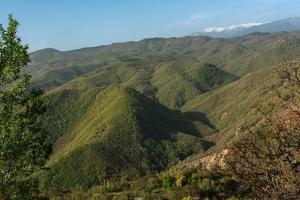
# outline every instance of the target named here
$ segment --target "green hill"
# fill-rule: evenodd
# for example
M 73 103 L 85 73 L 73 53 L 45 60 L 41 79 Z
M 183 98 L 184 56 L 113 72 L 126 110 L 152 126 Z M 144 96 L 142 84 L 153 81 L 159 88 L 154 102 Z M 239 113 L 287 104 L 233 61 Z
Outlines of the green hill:
M 183 63 L 174 62 L 170 63 L 162 64 L 156 66 L 153 76 L 152 82 L 155 88 L 157 88 L 157 92 L 156 96 L 161 103 L 168 106 L 172 108 L 176 107 L 178 108 L 186 102 L 199 94 L 209 91 L 233 81 L 237 79 L 236 77 L 232 75 L 221 70 L 215 66 L 210 64 L 201 64 Z
M 218 139 L 217 144 L 224 145 L 242 131 L 243 127 L 248 125 L 256 119 L 256 115 L 253 110 L 253 105 L 262 99 L 274 84 L 276 79 L 276 77 L 273 68 L 268 69 L 251 73 L 236 81 L 217 89 L 198 96 L 185 104 L 182 108 L 182 112 L 190 112 L 192 111 L 205 113 L 210 121 L 217 129 L 221 131 L 220 133 L 215 135 Z
M 157 99 L 161 103 L 171 108 L 178 108 L 186 102 L 199 94 L 218 88 L 237 79 L 237 77 L 225 72 L 213 65 L 209 64 L 188 63 L 180 62 L 173 62 L 161 63 L 153 68 L 145 67 L 133 67 L 125 62 L 120 62 L 109 67 L 105 67 L 70 81 L 62 86 L 62 88 L 69 89 L 78 88 L 76 89 L 86 90 L 90 88 L 101 87 L 106 87 L 112 84 L 120 84 L 124 86 L 130 87 L 153 99 Z
M 144 175 L 157 172 L 195 153 L 203 152 L 211 146 L 211 143 L 203 139 L 200 132 L 198 132 L 190 121 L 186 119 L 179 111 L 173 111 L 151 100 L 131 88 L 119 87 L 110 87 L 104 90 L 93 90 L 82 94 L 72 91 L 64 91 L 62 97 L 57 98 L 64 110 L 62 114 L 68 126 L 62 125 L 60 132 L 67 132 L 59 138 L 54 152 L 48 164 L 50 170 L 45 176 L 44 183 L 46 187 L 63 188 L 69 188 L 78 185 L 86 187 L 101 183 L 106 180 L 123 177 L 131 179 Z M 79 112 L 87 106 L 86 112 L 81 113 L 81 116 L 73 113 Z M 84 100 L 85 106 L 80 103 L 86 96 L 88 99 Z M 68 107 L 62 101 L 68 102 Z M 58 125 L 52 124 L 53 129 Z M 58 103 L 54 107 L 58 109 Z M 94 100 L 90 102 L 89 98 Z
M 121 62 L 133 67 L 144 67 L 153 70 L 156 65 L 168 62 L 203 63 L 210 63 L 225 71 L 240 77 L 254 71 L 271 67 L 282 62 L 292 60 L 300 56 L 300 49 L 299 45 L 300 37 L 300 32 L 292 33 L 255 34 L 229 39 L 221 39 L 202 36 L 175 38 L 161 38 L 145 39 L 138 42 L 117 43 L 111 45 L 81 49 L 63 52 L 52 49 L 46 49 L 31 53 L 32 64 L 26 69 L 34 75 L 34 86 L 50 89 L 63 84 L 75 78 L 106 67 L 110 67 Z
M 220 39 L 205 37 L 161 38 L 145 39 L 138 42 L 119 43 L 106 46 L 87 48 L 63 52 L 52 49 L 41 50 L 31 54 L 32 64 L 26 69 L 33 74 L 32 87 L 44 87 L 51 102 L 44 120 L 54 145 L 54 151 L 48 163 L 50 169 L 44 176 L 44 187 L 66 189 L 79 185 L 88 188 L 107 180 L 123 178 L 134 179 L 141 176 L 158 172 L 167 168 L 193 154 L 203 153 L 216 142 L 215 148 L 224 147 L 237 136 L 245 126 L 257 118 L 251 110 L 251 105 L 263 96 L 274 81 L 273 67 L 280 63 L 300 57 L 300 32 L 293 33 L 255 34 L 229 39 Z

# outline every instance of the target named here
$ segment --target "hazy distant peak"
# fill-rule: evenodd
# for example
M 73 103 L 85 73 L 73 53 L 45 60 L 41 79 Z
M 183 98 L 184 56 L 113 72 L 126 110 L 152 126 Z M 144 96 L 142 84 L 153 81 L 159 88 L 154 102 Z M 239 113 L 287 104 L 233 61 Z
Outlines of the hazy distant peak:
M 255 22 L 247 23 L 236 25 L 231 25 L 227 27 L 211 27 L 203 29 L 202 31 L 193 33 L 192 35 L 203 35 L 213 37 L 225 38 L 236 37 L 246 35 L 257 32 L 262 33 L 269 33 L 280 32 L 284 31 L 287 32 L 300 30 L 300 18 L 298 17 L 291 17 L 293 18 L 289 18 L 275 21 L 260 23 L 262 22 Z
M 247 23 L 236 25 L 231 25 L 227 27 L 211 27 L 203 29 L 203 32 L 209 33 L 214 32 L 221 32 L 230 31 L 239 30 L 245 28 L 249 28 L 255 26 L 261 25 L 265 23 L 252 22 L 251 23 Z
M 286 21 L 291 22 L 300 22 L 300 17 L 293 17 L 286 19 Z

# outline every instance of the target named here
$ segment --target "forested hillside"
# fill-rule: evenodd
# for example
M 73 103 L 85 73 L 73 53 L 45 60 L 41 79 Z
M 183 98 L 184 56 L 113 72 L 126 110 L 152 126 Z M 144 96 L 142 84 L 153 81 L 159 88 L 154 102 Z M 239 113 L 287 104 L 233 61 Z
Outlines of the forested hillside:
M 232 0 L 228 1 L 188 0 L 138 1 L 134 0 L 108 1 L 80 1 L 64 0 L 38 1 L 34 0 L 18 1 L 0 0 L 0 200 L 300 200 L 300 0 Z
M 194 37 L 172 38 L 167 39 L 161 38 L 145 39 L 138 42 L 118 43 L 107 46 L 80 49 L 76 50 L 63 52 L 52 49 L 46 49 L 31 53 L 32 62 L 28 69 L 33 73 L 36 81 L 35 85 L 42 86 L 46 88 L 52 88 L 67 82 L 75 78 L 100 69 L 116 65 L 126 65 L 135 68 L 147 68 L 151 69 L 160 63 L 168 62 L 203 63 L 210 63 L 231 74 L 240 77 L 254 71 L 271 67 L 283 61 L 295 59 L 299 54 L 299 44 L 300 36 L 298 31 L 293 33 L 252 34 L 242 37 L 227 39 L 220 39 L 203 36 Z
M 118 43 L 106 46 L 87 48 L 63 52 L 53 49 L 44 49 L 30 54 L 32 61 L 26 70 L 33 74 L 33 82 L 31 87 L 41 87 L 45 89 L 50 100 L 50 106 L 44 116 L 44 120 L 55 149 L 47 165 L 51 169 L 43 175 L 43 189 L 66 190 L 79 185 L 86 189 L 109 180 L 133 180 L 139 177 L 159 172 L 170 167 L 192 155 L 201 156 L 208 152 L 216 152 L 225 148 L 252 123 L 256 121 L 258 117 L 252 106 L 272 88 L 276 82 L 274 67 L 281 63 L 300 58 L 300 32 L 293 33 L 255 34 L 229 39 L 219 39 L 201 36 L 165 39 L 161 38 L 145 39 L 138 42 Z

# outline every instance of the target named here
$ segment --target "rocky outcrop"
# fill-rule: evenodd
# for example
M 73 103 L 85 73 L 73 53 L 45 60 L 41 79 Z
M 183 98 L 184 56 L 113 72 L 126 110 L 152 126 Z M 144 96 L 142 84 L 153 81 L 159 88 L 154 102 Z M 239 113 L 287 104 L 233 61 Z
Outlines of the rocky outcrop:
M 229 150 L 228 149 L 224 149 L 224 150 L 209 154 L 204 156 L 202 155 L 195 155 L 181 162 L 175 166 L 174 170 L 177 171 L 182 171 L 190 169 L 201 168 L 211 169 L 214 168 L 225 168 L 225 159 L 227 155 Z

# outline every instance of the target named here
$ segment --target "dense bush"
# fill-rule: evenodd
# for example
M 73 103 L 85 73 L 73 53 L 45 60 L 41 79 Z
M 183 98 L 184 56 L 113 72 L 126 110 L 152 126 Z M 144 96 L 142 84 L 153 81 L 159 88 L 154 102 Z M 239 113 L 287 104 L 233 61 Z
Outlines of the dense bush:
M 150 192 L 155 189 L 157 188 L 161 188 L 162 187 L 162 183 L 161 179 L 158 178 L 160 177 L 150 177 L 147 181 L 146 191 L 149 192 Z
M 236 194 L 238 186 L 237 182 L 227 175 L 217 171 L 211 172 L 213 171 L 203 170 L 197 170 L 199 171 L 193 173 L 188 179 L 189 184 L 193 186 L 198 188 L 200 190 L 201 196 L 208 197 L 218 196 L 221 197 L 227 196 L 232 194 Z
M 241 138 L 232 145 L 229 151 L 229 155 L 227 161 L 227 168 L 235 177 L 240 182 L 247 186 L 251 191 L 250 195 L 255 198 L 278 199 L 296 199 L 300 193 L 300 163 L 299 159 L 300 151 L 300 109 L 299 105 L 300 99 L 300 63 L 294 62 L 281 65 L 276 69 L 279 76 L 279 83 L 274 89 L 270 91 L 272 98 L 261 102 L 255 107 L 257 112 L 261 114 L 259 121 L 248 128 Z
M 229 176 L 218 170 L 212 171 L 200 169 L 198 170 L 192 170 L 175 174 L 173 173 L 166 172 L 160 175 L 146 176 L 131 182 L 129 182 L 122 180 L 113 182 L 111 181 L 95 187 L 85 192 L 80 189 L 76 188 L 69 194 L 65 195 L 65 199 L 77 199 L 81 200 L 83 198 L 96 200 L 99 199 L 132 199 L 135 197 L 142 197 L 147 200 L 168 199 L 168 200 L 189 199 L 195 197 L 214 199 L 218 199 L 235 198 L 235 196 L 240 196 L 238 189 L 238 184 Z
M 171 187 L 175 186 L 176 177 L 175 179 L 175 177 L 170 175 L 171 174 L 166 173 L 162 175 L 161 178 L 163 188 L 166 188 L 167 189 Z

